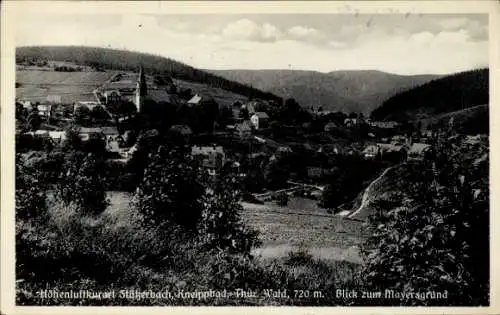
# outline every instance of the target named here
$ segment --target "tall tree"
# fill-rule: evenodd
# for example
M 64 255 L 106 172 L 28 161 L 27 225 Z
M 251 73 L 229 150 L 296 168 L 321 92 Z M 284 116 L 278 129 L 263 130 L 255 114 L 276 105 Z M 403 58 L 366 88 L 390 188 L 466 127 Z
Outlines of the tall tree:
M 217 249 L 230 252 L 250 254 L 251 249 L 259 244 L 258 233 L 245 225 L 240 216 L 243 209 L 239 202 L 240 198 L 240 186 L 236 176 L 229 167 L 226 166 L 220 170 L 214 182 L 204 198 L 204 207 L 201 220 L 198 226 L 199 234 L 203 244 L 209 249 Z
M 160 146 L 156 152 L 152 154 L 148 165 L 144 172 L 142 180 L 138 187 L 136 195 L 134 199 L 134 203 L 137 208 L 144 217 L 147 223 L 158 224 L 162 224 L 168 222 L 176 224 L 188 229 L 194 229 L 200 221 L 203 208 L 202 198 L 205 190 L 202 184 L 204 181 L 202 174 L 198 169 L 195 163 L 186 147 L 172 147 Z

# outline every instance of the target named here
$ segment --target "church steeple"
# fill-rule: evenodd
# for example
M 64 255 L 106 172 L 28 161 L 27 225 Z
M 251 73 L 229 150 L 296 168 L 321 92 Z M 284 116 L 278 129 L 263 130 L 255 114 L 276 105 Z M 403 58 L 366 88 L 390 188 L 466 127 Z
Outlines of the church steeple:
M 143 66 L 141 65 L 140 67 L 139 76 L 136 87 L 136 93 L 135 91 L 136 100 L 135 104 L 138 112 L 141 112 L 144 103 L 144 99 L 147 94 L 147 85 L 144 73 Z
M 143 66 L 141 64 L 140 68 L 139 79 L 139 84 L 140 92 L 141 96 L 146 96 L 147 94 L 147 86 L 145 77 L 144 72 Z

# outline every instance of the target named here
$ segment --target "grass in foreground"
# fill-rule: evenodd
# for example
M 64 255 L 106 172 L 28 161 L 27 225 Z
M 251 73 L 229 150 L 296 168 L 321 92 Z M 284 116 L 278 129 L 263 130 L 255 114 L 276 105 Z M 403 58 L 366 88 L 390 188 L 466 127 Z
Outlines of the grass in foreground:
M 342 262 L 326 262 L 316 259 L 304 252 L 295 253 L 280 259 L 266 260 L 246 255 L 232 255 L 222 252 L 204 251 L 174 230 L 155 228 L 146 228 L 139 224 L 141 218 L 132 211 L 113 212 L 107 211 L 95 217 L 79 215 L 73 207 L 63 207 L 57 203 L 49 205 L 49 218 L 45 221 L 19 221 L 16 226 L 17 242 L 17 288 L 16 302 L 20 305 L 338 305 L 345 305 L 346 301 L 335 298 L 335 288 L 353 287 L 358 265 Z M 200 298 L 185 297 L 156 297 L 134 298 L 120 295 L 120 290 L 162 292 L 169 292 L 174 295 L 184 292 L 208 291 L 227 292 L 228 296 Z M 114 296 L 103 299 L 42 298 L 39 293 L 46 289 L 62 291 L 89 290 L 93 292 L 115 292 Z M 256 296 L 236 296 L 237 288 L 247 292 L 253 291 Z M 283 296 L 284 288 L 287 293 Z

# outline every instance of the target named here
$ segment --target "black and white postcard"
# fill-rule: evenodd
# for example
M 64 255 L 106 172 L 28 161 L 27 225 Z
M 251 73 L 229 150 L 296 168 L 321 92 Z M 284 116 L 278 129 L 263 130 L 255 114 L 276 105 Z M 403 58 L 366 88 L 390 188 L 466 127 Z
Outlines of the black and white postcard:
M 7 1 L 2 3 L 1 197 L 2 201 L 2 314 L 138 313 L 144 305 L 159 313 L 182 312 L 208 313 L 287 312 L 301 314 L 327 314 L 355 310 L 364 314 L 422 312 L 445 314 L 493 314 L 500 310 L 495 302 L 499 261 L 494 257 L 499 215 L 494 215 L 495 179 L 494 154 L 495 109 L 498 105 L 500 3 L 494 1 L 374 2 L 262 2 Z

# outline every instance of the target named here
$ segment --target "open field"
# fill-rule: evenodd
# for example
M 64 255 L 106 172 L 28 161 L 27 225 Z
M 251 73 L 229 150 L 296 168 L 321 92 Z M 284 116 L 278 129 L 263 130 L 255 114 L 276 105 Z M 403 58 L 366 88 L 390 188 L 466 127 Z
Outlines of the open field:
M 30 71 L 16 71 L 16 82 L 19 86 L 16 90 L 16 97 L 23 100 L 38 101 L 46 101 L 48 95 L 57 95 L 61 97 L 61 103 L 72 103 L 80 101 L 94 100 L 93 90 L 101 85 L 115 73 L 109 72 L 66 72 L 44 71 Z
M 16 82 L 21 84 L 54 85 L 68 85 L 72 86 L 76 85 L 81 86 L 98 86 L 102 84 L 112 76 L 115 72 L 67 72 L 45 71 L 24 71 L 16 71 Z
M 242 203 L 243 207 L 242 218 L 247 224 L 261 231 L 261 239 L 263 243 L 261 247 L 254 252 L 264 258 L 277 258 L 286 256 L 288 252 L 301 249 L 308 250 L 314 257 L 329 260 L 343 260 L 353 262 L 360 262 L 358 247 L 363 240 L 362 231 L 362 223 L 327 214 L 325 210 L 312 206 L 316 202 L 300 198 L 291 198 L 289 207 L 281 207 L 271 204 L 262 205 Z M 108 197 L 111 203 L 108 213 L 124 224 L 134 215 L 128 205 L 131 195 L 121 192 L 109 192 Z

